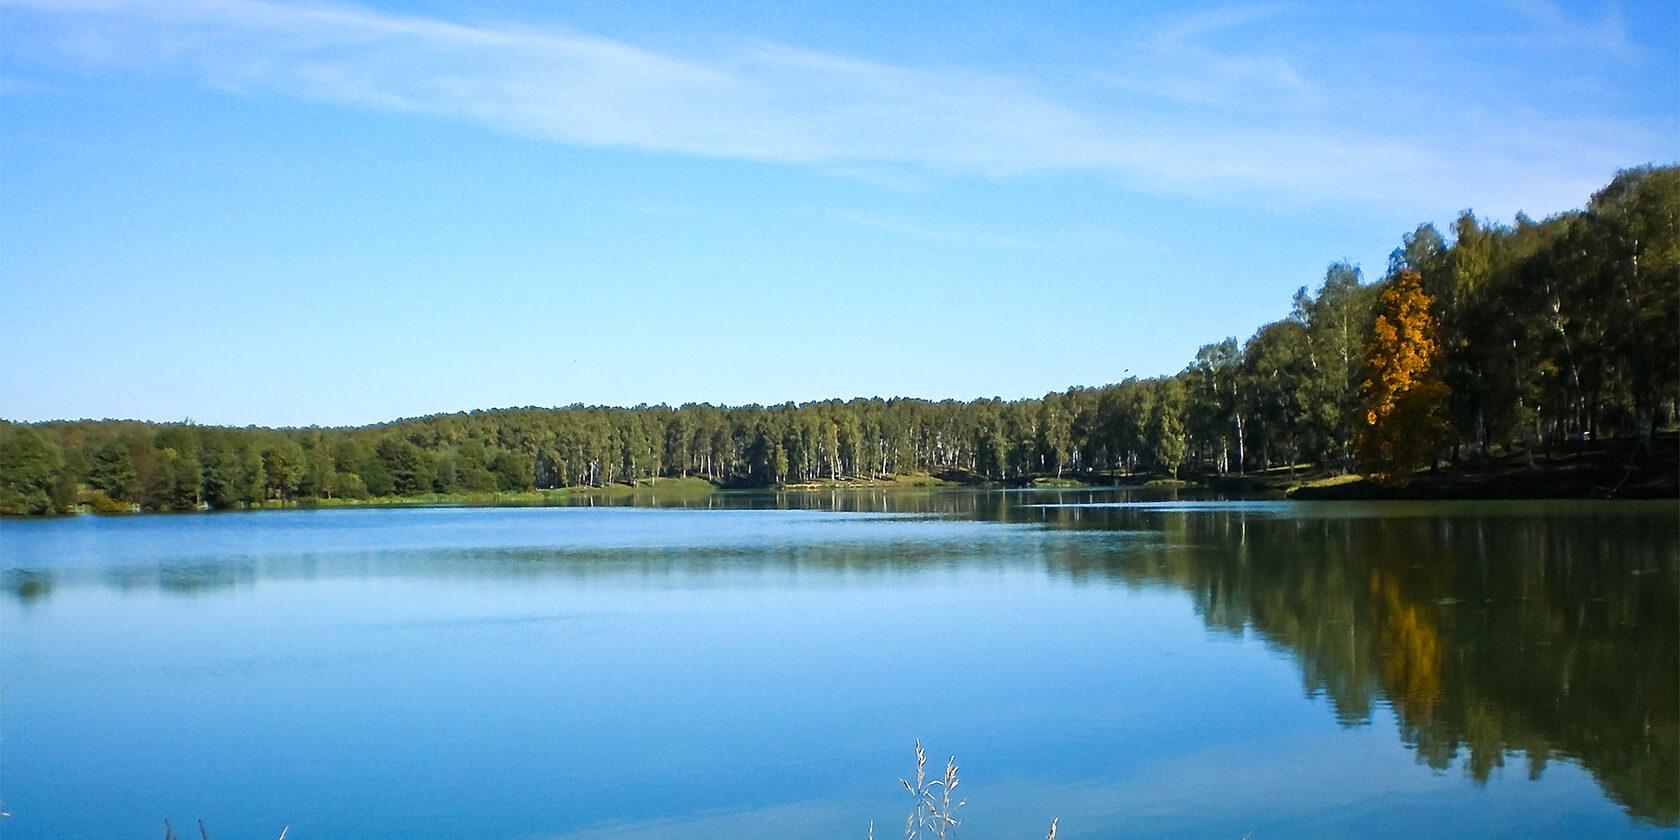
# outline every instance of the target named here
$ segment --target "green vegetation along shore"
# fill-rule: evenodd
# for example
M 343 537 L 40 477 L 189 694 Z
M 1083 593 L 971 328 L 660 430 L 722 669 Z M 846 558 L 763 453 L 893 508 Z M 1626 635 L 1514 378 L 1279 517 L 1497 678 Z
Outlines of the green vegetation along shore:
M 357 428 L 236 428 L 126 421 L 0 422 L 0 514 L 27 515 L 93 511 L 233 509 L 354 504 L 545 504 L 594 494 L 601 498 L 678 490 L 949 481 L 998 483 L 1193 480 L 1209 486 L 1260 487 L 1283 467 L 1297 484 L 1302 470 L 1325 477 L 1358 472 L 1375 480 L 1318 482 L 1296 496 L 1675 495 L 1672 457 L 1658 445 L 1680 412 L 1680 167 L 1625 170 L 1577 211 L 1538 221 L 1519 215 L 1512 226 L 1489 225 L 1466 211 L 1453 223 L 1450 242 L 1428 223 L 1403 236 L 1381 280 L 1366 284 L 1359 266 L 1332 263 L 1315 293 L 1302 286 L 1289 317 L 1263 326 L 1243 345 L 1231 338 L 1205 345 L 1181 373 L 1014 400 L 853 399 L 777 405 L 513 408 L 415 418 Z

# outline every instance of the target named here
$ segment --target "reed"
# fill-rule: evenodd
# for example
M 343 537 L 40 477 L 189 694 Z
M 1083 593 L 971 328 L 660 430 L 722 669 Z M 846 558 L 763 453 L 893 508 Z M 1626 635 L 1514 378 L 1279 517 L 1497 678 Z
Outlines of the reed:
M 956 814 L 966 803 L 966 799 L 953 799 L 960 782 L 957 763 L 954 755 L 948 759 L 943 775 L 937 778 L 928 778 L 926 770 L 926 753 L 918 738 L 915 749 L 916 761 L 915 782 L 902 778 L 900 782 L 913 798 L 914 806 L 905 823 L 904 834 L 906 840 L 948 840 L 962 824 Z M 1059 818 L 1052 821 L 1046 840 L 1055 840 Z M 874 840 L 874 822 L 870 821 L 868 833 L 869 840 Z

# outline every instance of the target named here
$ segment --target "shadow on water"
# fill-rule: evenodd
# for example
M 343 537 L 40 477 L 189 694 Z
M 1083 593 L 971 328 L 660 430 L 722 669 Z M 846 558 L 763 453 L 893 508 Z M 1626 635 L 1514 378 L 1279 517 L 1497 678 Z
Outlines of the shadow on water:
M 814 512 L 736 533 L 694 537 L 678 529 L 670 542 L 474 546 L 464 545 L 238 556 L 100 569 L 8 568 L 5 587 L 22 603 L 50 598 L 56 584 L 97 579 L 101 585 L 189 593 L 248 585 L 264 579 L 371 576 L 500 577 L 686 576 L 691 579 L 737 571 L 927 573 L 979 564 L 1034 568 L 1080 582 L 1177 588 L 1189 594 L 1205 626 L 1216 633 L 1256 634 L 1297 662 L 1306 692 L 1327 698 L 1342 726 L 1364 726 L 1380 704 L 1392 708 L 1406 746 L 1433 769 L 1461 763 L 1479 784 L 1511 760 L 1537 779 L 1552 759 L 1578 763 L 1635 819 L 1666 827 L 1680 822 L 1680 542 L 1671 506 L 1630 503 L 1290 504 L 1100 491 L 976 492 L 876 492 L 721 494 L 683 507 Z M 860 520 L 820 512 L 886 513 Z

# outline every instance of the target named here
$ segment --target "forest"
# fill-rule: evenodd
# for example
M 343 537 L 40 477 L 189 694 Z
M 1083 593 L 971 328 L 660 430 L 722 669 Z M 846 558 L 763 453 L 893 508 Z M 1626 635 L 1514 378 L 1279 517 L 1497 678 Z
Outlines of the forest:
M 1180 373 L 1008 401 L 857 398 L 782 405 L 511 408 L 428 416 L 354 428 L 237 428 L 121 420 L 0 422 L 0 514 L 248 509 L 332 499 L 363 499 L 626 484 L 667 477 L 700 477 L 722 487 L 759 487 L 938 473 L 1000 483 L 1040 477 L 1231 475 L 1283 466 L 1402 475 L 1422 461 L 1466 463 L 1586 441 L 1626 438 L 1648 453 L 1654 431 L 1675 425 L 1680 388 L 1680 167 L 1623 170 L 1580 209 L 1538 221 L 1519 214 L 1511 225 L 1492 224 L 1465 210 L 1444 233 L 1428 223 L 1403 236 L 1381 277 L 1368 283 L 1358 265 L 1331 263 L 1321 281 L 1297 291 L 1287 318 L 1263 325 L 1245 343 L 1229 338 L 1204 345 Z

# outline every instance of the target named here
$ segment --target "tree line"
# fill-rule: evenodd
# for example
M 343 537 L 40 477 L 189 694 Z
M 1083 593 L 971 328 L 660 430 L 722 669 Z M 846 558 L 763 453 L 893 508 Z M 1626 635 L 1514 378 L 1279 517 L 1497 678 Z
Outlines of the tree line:
M 232 509 L 303 500 L 528 490 L 691 476 L 740 487 L 927 473 L 959 473 L 997 482 L 1040 476 L 1198 472 L 1224 475 L 1295 465 L 1354 470 L 1384 407 L 1403 429 L 1427 428 L 1401 445 L 1435 458 L 1471 461 L 1578 440 L 1628 437 L 1648 448 L 1654 428 L 1675 423 L 1680 386 L 1680 167 L 1643 167 L 1622 172 L 1578 210 L 1537 222 L 1520 213 L 1511 225 L 1492 224 L 1465 210 L 1444 235 L 1429 223 L 1403 236 L 1380 280 L 1368 283 L 1357 265 L 1333 263 L 1314 292 L 1302 286 L 1287 317 L 1261 327 L 1241 345 L 1233 337 L 1203 346 L 1181 373 L 1012 400 L 853 399 L 777 405 L 514 408 L 429 416 L 355 428 L 235 428 L 109 420 L 0 423 L 0 514 L 68 512 L 85 503 L 97 509 Z M 1382 384 L 1403 369 L 1429 404 L 1415 410 Z

